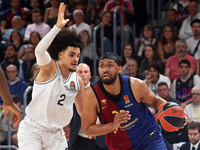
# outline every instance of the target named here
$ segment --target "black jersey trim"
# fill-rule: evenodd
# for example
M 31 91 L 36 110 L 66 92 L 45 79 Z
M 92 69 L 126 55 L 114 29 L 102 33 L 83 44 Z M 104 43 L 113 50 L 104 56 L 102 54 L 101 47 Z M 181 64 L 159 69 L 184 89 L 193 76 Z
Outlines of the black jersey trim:
M 99 79 L 98 84 L 103 94 L 110 100 L 114 102 L 119 102 L 121 100 L 123 93 L 123 80 L 121 75 L 119 73 L 118 77 L 119 76 L 121 88 L 120 93 L 117 95 L 113 95 L 106 91 L 104 87 L 102 82 L 101 82 Z
M 47 84 L 54 80 L 57 76 L 59 71 L 58 72 L 58 68 L 57 71 L 53 78 L 47 81 L 43 82 L 39 82 L 35 80 L 34 79 L 34 84 L 42 85 Z
M 97 93 L 93 85 L 91 83 L 90 85 L 97 99 L 99 105 L 100 111 L 100 112 L 99 114 L 97 110 L 97 115 L 100 116 L 101 116 L 101 114 L 102 110 L 100 101 Z

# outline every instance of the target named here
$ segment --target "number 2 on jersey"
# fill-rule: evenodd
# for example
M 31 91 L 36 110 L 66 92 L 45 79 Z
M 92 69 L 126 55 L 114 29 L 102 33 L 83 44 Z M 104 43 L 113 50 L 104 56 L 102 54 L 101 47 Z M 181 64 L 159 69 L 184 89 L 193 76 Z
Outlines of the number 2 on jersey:
M 63 103 L 62 103 L 65 99 L 66 95 L 65 94 L 61 94 L 63 95 L 60 95 L 60 98 L 62 99 L 58 100 L 57 104 L 63 106 Z

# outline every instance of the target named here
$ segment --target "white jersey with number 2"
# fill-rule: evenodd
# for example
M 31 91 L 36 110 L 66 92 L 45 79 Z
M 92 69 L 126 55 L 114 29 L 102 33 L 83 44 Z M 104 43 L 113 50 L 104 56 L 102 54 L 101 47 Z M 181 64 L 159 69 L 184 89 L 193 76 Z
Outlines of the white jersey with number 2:
M 42 126 L 43 126 L 50 129 L 53 128 L 61 128 L 69 124 L 73 114 L 73 106 L 74 100 L 80 88 L 78 80 L 78 76 L 75 72 L 71 72 L 67 80 L 64 80 L 61 73 L 58 65 L 56 61 L 57 67 L 57 72 L 54 77 L 50 80 L 45 82 L 40 82 L 34 81 L 33 91 L 32 96 L 32 100 L 28 106 L 27 105 L 26 112 L 27 116 Z

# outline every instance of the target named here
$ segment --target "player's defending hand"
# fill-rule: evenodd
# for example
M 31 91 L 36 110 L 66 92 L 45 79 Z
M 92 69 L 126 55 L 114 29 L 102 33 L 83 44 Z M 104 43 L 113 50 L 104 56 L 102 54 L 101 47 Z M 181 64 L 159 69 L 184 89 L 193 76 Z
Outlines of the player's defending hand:
M 60 3 L 58 14 L 58 17 L 57 21 L 56 26 L 61 29 L 64 25 L 65 26 L 66 23 L 69 22 L 69 19 L 65 19 L 64 17 L 66 5 L 63 4 L 65 3 Z
M 131 119 L 131 114 L 130 116 L 129 111 L 123 111 L 125 112 L 120 112 L 115 114 L 114 120 L 112 125 L 114 129 L 117 129 L 121 126 L 119 125 L 127 122 L 127 121 Z
M 16 126 L 20 123 L 21 119 L 21 116 L 19 108 L 13 103 L 14 104 L 8 105 L 3 104 L 5 105 L 3 105 L 4 115 L 6 118 L 7 119 L 9 119 L 9 112 L 12 112 L 12 117 L 10 121 L 10 124 L 14 123 L 13 126 L 14 127 L 18 127 Z

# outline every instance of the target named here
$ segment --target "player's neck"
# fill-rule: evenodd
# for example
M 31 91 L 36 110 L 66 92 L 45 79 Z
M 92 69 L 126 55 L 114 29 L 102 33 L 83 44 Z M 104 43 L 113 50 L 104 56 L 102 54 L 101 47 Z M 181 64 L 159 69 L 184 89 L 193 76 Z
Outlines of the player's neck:
M 184 80 L 189 78 L 190 76 L 189 72 L 187 75 L 183 75 L 180 77 Z
M 58 63 L 59 68 L 64 80 L 66 81 L 68 79 L 70 72 L 68 68 L 67 69 L 62 65 L 61 65 Z
M 120 93 L 121 89 L 121 85 L 119 77 L 117 77 L 117 78 L 114 82 L 114 83 L 109 85 L 103 84 L 104 87 L 106 91 L 113 95 L 118 95 Z

